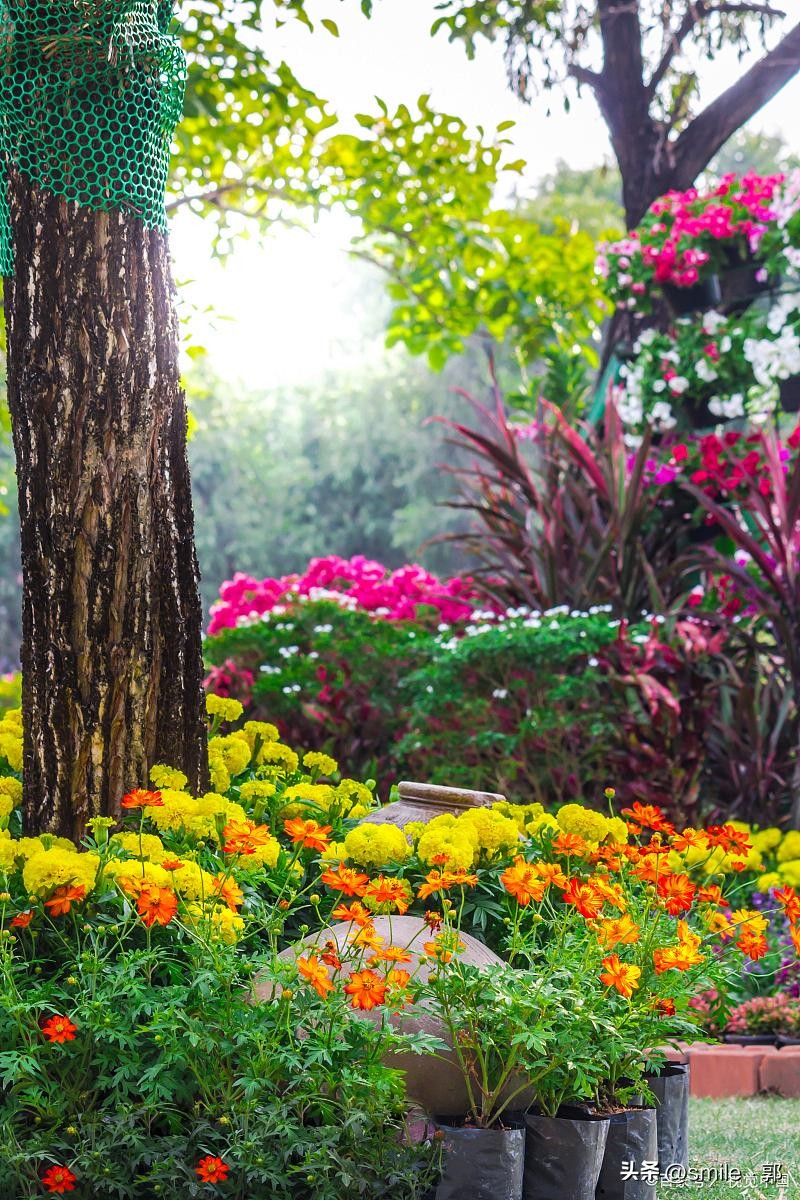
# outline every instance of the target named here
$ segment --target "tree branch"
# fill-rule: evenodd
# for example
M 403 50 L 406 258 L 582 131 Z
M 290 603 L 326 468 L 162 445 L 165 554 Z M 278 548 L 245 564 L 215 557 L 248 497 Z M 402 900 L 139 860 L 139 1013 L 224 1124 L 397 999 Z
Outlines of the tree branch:
M 674 158 L 676 166 L 675 187 L 689 187 L 715 154 L 729 138 L 785 86 L 800 70 L 800 22 L 771 50 L 695 118 L 674 144 Z

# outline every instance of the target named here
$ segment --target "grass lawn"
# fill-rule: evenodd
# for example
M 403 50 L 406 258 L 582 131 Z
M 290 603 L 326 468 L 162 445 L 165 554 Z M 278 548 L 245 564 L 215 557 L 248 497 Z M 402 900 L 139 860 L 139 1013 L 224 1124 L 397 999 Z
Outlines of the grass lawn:
M 747 1099 L 691 1099 L 689 1122 L 690 1168 L 738 1167 L 744 1175 L 742 1182 L 702 1182 L 696 1177 L 680 1186 L 661 1185 L 658 1192 L 660 1200 L 672 1197 L 676 1200 L 796 1200 L 800 1197 L 800 1101 L 766 1096 Z M 782 1182 L 765 1180 L 763 1169 L 777 1163 L 782 1170 Z

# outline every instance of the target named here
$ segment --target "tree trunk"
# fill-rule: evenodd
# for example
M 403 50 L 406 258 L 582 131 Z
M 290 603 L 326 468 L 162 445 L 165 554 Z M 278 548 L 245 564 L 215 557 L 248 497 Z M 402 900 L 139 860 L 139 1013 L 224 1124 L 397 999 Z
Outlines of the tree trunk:
M 186 447 L 185 399 L 179 381 L 177 324 L 166 235 L 121 212 L 93 211 L 40 190 L 14 171 L 8 184 L 16 273 L 4 282 L 8 333 L 8 393 L 17 461 L 23 574 L 24 813 L 27 831 L 79 837 L 93 814 L 116 815 L 124 792 L 147 783 L 149 767 L 163 761 L 184 771 L 193 789 L 207 787 L 207 757 L 202 688 L 201 609 Z

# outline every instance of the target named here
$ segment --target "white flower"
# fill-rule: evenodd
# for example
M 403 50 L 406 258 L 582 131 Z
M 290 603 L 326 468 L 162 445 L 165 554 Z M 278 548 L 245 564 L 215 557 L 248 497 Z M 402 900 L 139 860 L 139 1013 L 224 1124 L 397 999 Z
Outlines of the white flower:
M 669 380 L 668 386 L 674 395 L 682 395 L 689 387 L 689 380 L 685 377 L 678 375 Z
M 658 379 L 653 382 L 652 387 L 652 391 L 657 394 L 659 394 L 666 390 L 666 381 L 662 379 Z
M 654 423 L 661 429 L 668 429 L 674 427 L 676 423 L 671 407 L 667 401 L 658 401 L 653 407 L 650 415 Z
M 726 324 L 726 317 L 722 314 L 715 310 L 711 310 L 704 314 L 702 322 L 702 327 L 704 332 L 711 335 L 715 334 L 722 327 Z
M 718 374 L 707 357 L 702 356 L 696 364 L 695 370 L 698 377 L 702 382 L 709 383 L 713 382 L 718 378 Z

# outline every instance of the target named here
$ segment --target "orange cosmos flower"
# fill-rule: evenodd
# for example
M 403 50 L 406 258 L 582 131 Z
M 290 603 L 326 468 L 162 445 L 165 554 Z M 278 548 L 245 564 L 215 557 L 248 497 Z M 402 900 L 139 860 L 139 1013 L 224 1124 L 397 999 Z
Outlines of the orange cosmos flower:
M 707 843 L 712 847 L 720 847 L 727 853 L 738 853 L 745 854 L 752 848 L 747 832 L 736 829 L 732 825 L 726 824 L 724 825 L 709 825 L 705 831 Z
M 683 971 L 704 961 L 704 957 L 698 953 L 697 948 L 700 943 L 700 937 L 694 937 L 682 940 L 675 946 L 657 949 L 653 953 L 653 961 L 656 974 L 660 975 L 671 969 Z
M 461 952 L 466 948 L 465 944 L 452 930 L 438 935 L 435 940 L 424 943 L 423 947 L 426 954 L 441 963 L 445 964 L 451 961 L 453 955 Z
M 712 911 L 703 917 L 704 922 L 709 931 L 713 934 L 729 934 L 733 928 L 733 924 L 729 916 L 723 912 L 717 911 Z
M 408 893 L 401 880 L 388 878 L 380 874 L 376 879 L 372 880 L 364 890 L 364 898 L 372 900 L 376 904 L 392 904 L 401 915 L 408 911 L 409 905 Z
M 407 963 L 412 961 L 412 955 L 404 948 L 392 945 L 384 949 L 380 950 L 376 956 L 376 960 L 382 960 L 388 962 Z
M 175 872 L 184 869 L 184 863 L 176 857 L 171 857 L 164 860 L 161 864 L 161 868 L 169 872 Z
M 589 885 L 598 897 L 607 902 L 623 913 L 627 906 L 625 896 L 620 884 L 611 882 L 609 875 L 594 875 Z
M 618 944 L 635 944 L 640 938 L 640 929 L 627 914 L 617 919 L 608 919 L 601 921 L 598 930 L 598 939 L 605 948 L 611 949 Z
M 10 923 L 11 927 L 26 928 L 30 923 L 33 916 L 33 910 L 27 910 L 14 916 Z
M 655 831 L 663 831 L 672 832 L 673 827 L 665 819 L 662 809 L 654 805 L 644 805 L 638 801 L 634 801 L 632 807 L 621 810 L 621 815 L 627 817 L 642 829 L 649 828 Z
M 790 935 L 796 954 L 800 957 L 800 928 L 793 926 L 790 929 Z
M 342 963 L 338 953 L 338 944 L 334 941 L 330 939 L 325 944 L 324 952 L 321 955 L 322 962 L 332 967 L 337 971 L 341 969 Z
M 608 871 L 617 872 L 621 870 L 621 861 L 620 853 L 623 848 L 616 845 L 601 845 L 591 852 L 589 858 L 589 862 L 594 865 L 602 862 Z
M 683 874 L 662 876 L 657 883 L 657 892 L 664 902 L 664 908 L 671 915 L 678 915 L 691 909 L 696 888 L 687 875 Z
M 312 849 L 322 852 L 328 849 L 330 842 L 329 836 L 332 831 L 332 827 L 328 825 L 321 825 L 314 820 L 297 817 L 284 820 L 284 829 L 294 844 L 299 844 L 308 849 Z
M 52 1194 L 62 1194 L 74 1191 L 77 1180 L 77 1176 L 65 1166 L 53 1165 L 41 1177 L 42 1184 L 46 1191 Z
M 54 891 L 49 899 L 44 903 L 52 917 L 63 915 L 69 912 L 73 903 L 82 901 L 86 895 L 86 887 L 82 885 L 61 885 Z
M 242 890 L 234 880 L 220 872 L 214 879 L 211 886 L 211 890 L 222 899 L 230 910 L 236 912 L 238 908 L 243 902 L 244 896 Z
M 752 960 L 756 961 L 762 957 L 767 953 L 768 947 L 766 937 L 762 934 L 753 932 L 749 929 L 745 928 L 742 932 L 736 944 L 741 951 Z
M 309 982 L 320 997 L 324 999 L 326 995 L 333 991 L 334 987 L 329 978 L 327 969 L 316 956 L 312 956 L 307 959 L 302 957 L 297 960 L 298 973 Z
M 590 885 L 582 883 L 576 879 L 571 879 L 563 893 L 565 903 L 573 905 L 582 916 L 587 919 L 592 919 L 598 916 L 602 908 L 603 901 Z
M 248 855 L 254 853 L 256 849 L 268 844 L 272 836 L 269 828 L 265 825 L 257 825 L 248 819 L 244 821 L 230 821 L 223 827 L 223 836 L 224 840 L 223 849 L 224 853 Z
M 125 809 L 141 809 L 147 807 L 161 807 L 165 805 L 160 791 L 149 791 L 142 789 L 136 789 L 124 795 L 121 801 L 121 807 Z
M 642 971 L 638 966 L 623 963 L 617 954 L 613 954 L 602 959 L 602 965 L 606 970 L 600 974 L 600 980 L 608 986 L 613 987 L 625 998 L 630 999 L 633 991 L 639 987 L 639 979 Z
M 162 926 L 169 924 L 176 915 L 178 907 L 177 897 L 171 889 L 160 887 L 150 883 L 145 883 L 138 891 L 136 903 L 138 912 L 144 924 L 148 928 L 157 923 Z
M 77 1027 L 69 1018 L 63 1015 L 54 1015 L 41 1025 L 42 1032 L 49 1042 L 60 1044 L 74 1040 Z
M 662 998 L 657 1001 L 656 1006 L 657 1010 L 663 1015 L 668 1016 L 674 1016 L 676 1012 L 676 1007 L 674 999 L 670 998 Z
M 552 851 L 560 855 L 583 857 L 588 853 L 588 846 L 585 840 L 579 835 L 572 833 L 565 833 L 561 832 L 552 842 Z
M 686 827 L 680 834 L 676 833 L 670 839 L 673 850 L 681 853 L 691 848 L 708 849 L 708 843 L 705 834 L 702 830 Z
M 200 1160 L 195 1168 L 195 1172 L 203 1183 L 215 1183 L 224 1182 L 227 1178 L 230 1168 L 222 1159 L 216 1156 L 207 1155 Z
M 721 888 L 717 885 L 707 885 L 697 888 L 697 901 L 703 903 L 711 903 L 726 908 L 730 907 L 730 902 L 724 898 Z
M 444 872 L 443 877 L 447 882 L 449 887 L 460 886 L 476 886 L 478 882 L 478 875 L 475 873 L 470 873 L 464 867 L 460 867 L 454 870 Z
M 637 878 L 644 882 L 658 883 L 664 877 L 670 874 L 669 866 L 661 862 L 659 853 L 648 853 L 640 856 L 637 862 L 631 869 L 631 873 Z
M 743 908 L 735 910 L 731 914 L 731 919 L 734 925 L 745 928 L 752 933 L 761 934 L 765 932 L 768 927 L 769 921 L 763 914 L 756 910 Z
M 404 989 L 407 985 L 410 979 L 410 972 L 399 968 L 394 968 L 388 972 L 386 979 L 387 985 L 390 988 Z
M 344 988 L 344 992 L 351 997 L 352 1008 L 368 1011 L 384 1003 L 387 985 L 373 970 L 366 969 L 359 972 L 350 973 L 349 982 Z
M 567 887 L 567 878 L 559 864 L 547 862 L 538 862 L 535 866 L 536 872 L 545 885 L 545 887 L 551 885 L 561 888 Z
M 341 904 L 334 908 L 331 915 L 338 920 L 353 923 L 363 927 L 371 924 L 373 918 L 371 913 L 358 901 L 353 901 L 349 906 Z
M 368 949 L 377 951 L 381 949 L 385 940 L 382 936 L 378 935 L 373 925 L 370 924 L 363 927 L 353 936 L 351 935 L 352 944 Z
M 517 902 L 520 906 L 525 907 L 533 900 L 540 901 L 543 897 L 546 889 L 546 885 L 533 865 L 526 862 L 523 856 L 517 855 L 512 866 L 508 867 L 501 875 L 501 881 L 506 890 Z
M 431 870 L 426 877 L 425 881 L 418 890 L 417 895 L 420 899 L 426 899 L 438 892 L 443 891 L 447 891 L 451 885 L 450 878 L 452 873 Z
M 787 886 L 780 889 L 776 889 L 773 894 L 778 902 L 783 908 L 790 923 L 794 925 L 800 922 L 800 898 L 793 887 Z
M 336 871 L 329 868 L 320 876 L 320 881 L 332 889 L 340 891 L 346 896 L 363 896 L 364 888 L 369 882 L 369 876 L 359 872 L 352 868 L 347 867 L 340 864 Z

